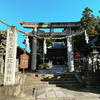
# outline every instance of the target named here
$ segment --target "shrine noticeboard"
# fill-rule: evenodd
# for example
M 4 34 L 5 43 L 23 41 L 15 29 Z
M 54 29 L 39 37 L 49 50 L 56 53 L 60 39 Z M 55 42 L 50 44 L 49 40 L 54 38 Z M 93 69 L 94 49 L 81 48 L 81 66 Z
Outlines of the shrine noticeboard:
M 74 57 L 74 61 L 76 66 L 83 66 L 83 57 L 81 53 L 80 52 L 76 52 Z
M 29 56 L 28 55 L 24 53 L 25 54 L 20 55 L 20 68 L 28 68 L 28 64 Z

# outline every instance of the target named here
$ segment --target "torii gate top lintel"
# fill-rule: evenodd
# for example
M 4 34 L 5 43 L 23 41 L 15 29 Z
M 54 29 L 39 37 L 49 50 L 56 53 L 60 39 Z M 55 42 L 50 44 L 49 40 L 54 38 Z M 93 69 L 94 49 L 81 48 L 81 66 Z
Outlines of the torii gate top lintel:
M 69 28 L 76 27 L 80 27 L 81 25 L 81 21 L 75 22 L 30 22 L 20 21 L 20 24 L 23 25 L 24 28 L 36 28 L 34 27 L 41 28 L 66 28 L 71 27 Z

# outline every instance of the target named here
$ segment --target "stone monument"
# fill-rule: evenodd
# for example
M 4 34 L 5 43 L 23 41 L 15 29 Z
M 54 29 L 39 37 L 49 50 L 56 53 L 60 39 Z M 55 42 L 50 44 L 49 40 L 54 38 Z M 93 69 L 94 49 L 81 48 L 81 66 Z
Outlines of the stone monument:
M 5 68 L 4 81 L 4 85 L 7 85 L 5 86 L 10 85 L 14 85 L 15 83 L 15 78 L 16 64 L 16 54 L 17 42 L 16 44 L 17 40 L 17 28 L 14 26 L 10 26 L 8 27 L 7 36 L 6 50 L 5 63 Z

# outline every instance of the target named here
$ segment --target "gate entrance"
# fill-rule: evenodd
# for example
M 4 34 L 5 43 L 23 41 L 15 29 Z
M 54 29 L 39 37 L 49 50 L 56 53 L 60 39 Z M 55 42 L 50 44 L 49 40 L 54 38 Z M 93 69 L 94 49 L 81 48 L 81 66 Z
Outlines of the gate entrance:
M 48 59 L 53 62 L 51 63 L 54 65 L 66 65 L 67 59 L 67 45 L 66 47 L 64 42 L 54 42 L 53 41 L 52 46 L 48 47 L 47 50 Z
M 68 68 L 70 71 L 74 71 L 74 66 L 73 51 L 72 40 L 70 36 L 71 34 L 72 36 L 72 28 L 76 28 L 80 27 L 81 23 L 82 22 L 57 22 L 47 23 L 43 22 L 45 23 L 41 22 L 30 22 L 20 21 L 20 24 L 23 25 L 24 28 L 31 28 L 33 29 L 33 33 L 32 34 L 36 36 L 65 36 L 69 36 L 66 41 L 67 41 L 67 56 L 66 54 L 68 61 Z M 32 70 L 36 70 L 37 60 L 37 48 L 36 50 L 37 44 L 37 38 L 35 37 L 33 37 L 32 42 L 32 56 L 31 60 L 32 58 L 31 64 L 31 68 Z M 46 33 L 40 32 L 39 32 L 36 30 L 41 28 L 41 29 L 43 28 L 50 29 L 50 32 L 44 32 Z M 59 28 L 57 29 L 62 28 L 66 29 L 65 30 L 64 32 L 56 32 L 52 31 L 56 28 L 56 29 Z M 61 39 L 65 39 L 62 37 L 61 37 Z M 60 63 L 60 61 L 57 62 Z M 50 38 L 45 38 L 48 39 Z

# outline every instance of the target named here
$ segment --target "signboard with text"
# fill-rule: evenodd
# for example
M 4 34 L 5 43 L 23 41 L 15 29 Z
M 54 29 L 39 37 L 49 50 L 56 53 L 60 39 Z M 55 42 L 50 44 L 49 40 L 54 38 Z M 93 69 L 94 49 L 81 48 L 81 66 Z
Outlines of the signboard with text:
M 80 52 L 76 52 L 74 56 L 74 61 L 76 66 L 83 66 L 83 57 L 81 53 Z
M 20 55 L 20 68 L 28 68 L 28 64 L 29 56 L 28 55 L 24 53 L 25 54 Z

